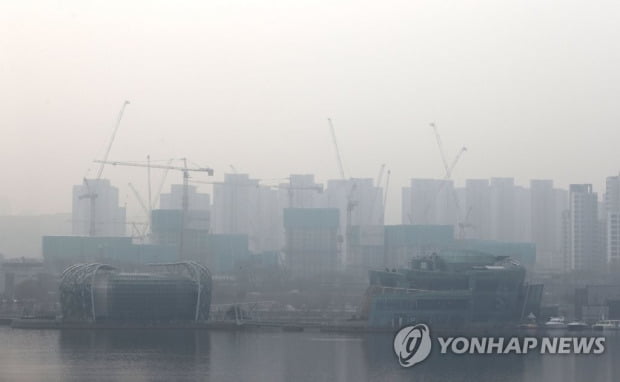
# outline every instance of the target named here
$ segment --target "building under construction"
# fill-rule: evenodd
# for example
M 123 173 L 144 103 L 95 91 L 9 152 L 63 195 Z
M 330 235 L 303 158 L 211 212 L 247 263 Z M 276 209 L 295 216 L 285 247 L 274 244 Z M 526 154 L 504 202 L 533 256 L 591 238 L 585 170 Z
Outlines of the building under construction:
M 148 273 L 124 273 L 115 267 L 103 264 L 78 264 L 65 269 L 60 284 L 60 300 L 63 322 L 104 322 L 109 321 L 120 322 L 200 322 L 208 319 L 211 300 L 212 284 L 210 273 L 206 267 L 194 262 L 151 264 L 152 271 Z

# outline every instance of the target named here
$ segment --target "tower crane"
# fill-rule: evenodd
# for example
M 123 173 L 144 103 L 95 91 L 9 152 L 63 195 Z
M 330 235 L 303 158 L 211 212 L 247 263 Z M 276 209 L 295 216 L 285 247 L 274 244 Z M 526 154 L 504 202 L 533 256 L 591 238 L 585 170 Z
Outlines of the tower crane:
M 342 160 L 336 138 L 335 131 L 331 118 L 328 118 L 328 122 L 330 129 L 331 134 L 336 153 L 339 172 L 341 179 L 346 180 L 345 175 L 344 168 Z
M 456 165 L 463 154 L 467 150 L 466 146 L 461 148 L 451 163 L 449 165 L 444 152 L 442 141 L 438 131 L 437 126 L 433 123 L 429 123 L 433 130 L 444 168 L 445 172 L 442 182 L 425 207 L 424 214 L 424 220 L 427 220 L 428 213 L 432 204 L 434 204 L 436 199 L 445 186 L 447 180 L 451 180 L 452 173 Z M 460 206 L 456 195 L 454 191 L 452 196 L 454 199 L 459 219 L 460 219 Z
M 89 199 L 90 204 L 89 207 L 89 236 L 96 236 L 96 200 L 98 196 L 94 190 L 92 189 L 90 184 L 86 177 L 84 177 L 83 182 L 87 189 L 87 193 L 79 196 L 78 199 Z M 130 104 L 126 99 L 123 103 L 116 122 L 114 129 L 104 153 L 103 159 L 100 165 L 95 180 L 100 180 L 108 157 L 117 132 L 119 128 L 126 106 Z
M 466 233 L 466 229 L 469 228 L 475 228 L 476 226 L 468 221 L 470 215 L 473 208 L 473 206 L 470 206 L 466 214 L 464 219 L 458 223 L 459 229 L 459 239 L 463 240 L 464 238 L 465 240 Z
M 149 167 L 152 169 L 157 169 L 181 171 L 183 175 L 182 215 L 182 225 L 180 230 L 179 253 L 180 260 L 184 258 L 183 246 L 184 236 L 184 232 L 187 225 L 187 219 L 189 204 L 189 184 L 190 172 L 206 172 L 209 177 L 213 175 L 214 171 L 213 169 L 204 167 L 188 168 L 187 165 L 187 159 L 183 157 L 183 166 L 162 165 L 154 164 L 146 164 L 131 162 L 109 161 L 104 161 L 94 160 L 95 163 L 109 164 L 115 166 L 145 167 Z
M 157 193 L 154 200 L 149 201 L 152 209 L 152 206 L 156 206 L 159 202 L 159 201 L 164 184 L 168 174 L 169 168 L 168 168 L 164 170 L 164 173 L 160 181 L 157 191 Z M 168 167 L 172 165 L 173 159 L 169 159 L 167 163 Z M 150 163 L 149 165 L 149 170 L 150 168 Z
M 130 181 L 128 184 L 136 199 L 139 203 L 144 213 L 147 215 L 151 212 L 150 211 L 146 204 L 134 186 Z
M 437 128 L 435 124 L 430 122 L 430 126 L 434 129 L 433 130 L 442 161 L 446 174 L 450 173 L 449 172 L 449 169 L 447 160 L 444 152 L 443 147 L 442 141 Z
M 140 205 L 143 211 L 147 217 L 147 221 L 144 225 L 144 231 L 139 231 L 135 222 L 131 223 L 134 229 L 140 233 L 139 237 L 143 240 L 146 235 L 151 224 L 150 222 L 151 218 L 150 216 L 151 212 L 150 208 L 146 204 L 142 198 L 137 190 L 131 182 L 129 182 L 128 185 L 132 192 L 133 192 L 134 196 Z
M 356 188 L 356 185 L 354 181 L 346 197 L 346 222 L 345 249 L 345 253 L 347 257 L 347 261 L 350 256 L 350 249 L 351 227 L 351 218 L 353 209 L 358 205 L 358 202 L 352 200 L 353 194 Z M 331 118 L 328 118 L 328 122 L 330 129 L 332 139 L 336 153 L 338 167 L 341 180 L 346 180 L 343 163 L 337 141 L 334 127 Z

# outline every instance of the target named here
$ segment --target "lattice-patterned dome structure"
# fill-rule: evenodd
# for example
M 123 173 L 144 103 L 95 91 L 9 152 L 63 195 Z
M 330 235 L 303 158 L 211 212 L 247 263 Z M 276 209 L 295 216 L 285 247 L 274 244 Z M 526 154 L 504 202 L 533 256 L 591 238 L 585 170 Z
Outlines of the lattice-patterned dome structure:
M 63 272 L 60 284 L 60 297 L 63 320 L 88 322 L 103 321 L 132 321 L 155 322 L 204 321 L 208 320 L 211 299 L 212 283 L 211 275 L 208 269 L 197 263 L 188 261 L 176 263 L 150 264 L 151 272 L 145 273 L 124 273 L 112 266 L 103 264 L 77 264 L 69 267 Z

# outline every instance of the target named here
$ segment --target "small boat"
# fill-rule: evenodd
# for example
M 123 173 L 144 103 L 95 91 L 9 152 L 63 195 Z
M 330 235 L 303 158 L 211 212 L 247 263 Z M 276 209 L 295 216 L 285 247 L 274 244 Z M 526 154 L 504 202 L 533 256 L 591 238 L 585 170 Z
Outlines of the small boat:
M 592 326 L 593 331 L 594 330 L 620 330 L 620 320 L 601 320 L 597 322 Z
M 575 331 L 584 330 L 589 328 L 589 327 L 585 322 L 579 321 L 574 321 L 567 324 L 567 326 L 568 330 Z
M 565 318 L 563 317 L 551 317 L 543 326 L 547 329 L 565 329 L 569 326 L 565 323 Z

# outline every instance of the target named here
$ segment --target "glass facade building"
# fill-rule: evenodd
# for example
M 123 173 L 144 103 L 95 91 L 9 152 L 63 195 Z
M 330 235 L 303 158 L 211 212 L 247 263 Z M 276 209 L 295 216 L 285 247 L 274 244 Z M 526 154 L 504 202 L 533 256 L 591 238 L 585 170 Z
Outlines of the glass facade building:
M 123 273 L 113 266 L 102 264 L 78 264 L 65 269 L 60 284 L 60 296 L 62 317 L 65 322 L 99 322 L 103 321 L 152 322 L 204 321 L 208 319 L 211 299 L 212 284 L 211 275 L 207 268 L 194 262 L 151 264 L 152 273 Z

